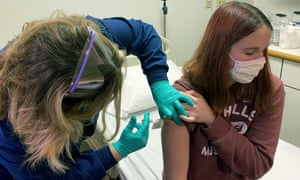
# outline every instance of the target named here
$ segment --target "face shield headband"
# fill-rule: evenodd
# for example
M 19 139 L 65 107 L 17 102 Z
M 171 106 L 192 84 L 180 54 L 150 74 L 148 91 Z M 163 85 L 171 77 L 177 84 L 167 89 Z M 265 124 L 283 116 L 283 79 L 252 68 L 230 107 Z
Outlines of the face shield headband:
M 99 37 L 98 37 L 93 29 L 89 28 L 90 34 L 84 46 L 73 77 L 70 89 L 66 95 L 68 97 L 81 97 L 96 94 L 104 84 L 105 78 L 110 72 L 115 71 L 121 71 L 112 63 L 112 58 L 114 58 L 114 49 L 109 49 Z

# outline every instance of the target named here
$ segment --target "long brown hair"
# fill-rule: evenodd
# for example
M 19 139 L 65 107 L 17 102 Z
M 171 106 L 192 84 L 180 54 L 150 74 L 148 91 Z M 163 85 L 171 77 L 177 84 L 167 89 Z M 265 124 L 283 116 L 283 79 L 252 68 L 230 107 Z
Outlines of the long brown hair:
M 0 119 L 8 118 L 13 126 L 15 132 L 22 142 L 26 147 L 27 155 L 25 163 L 29 163 L 32 168 L 36 168 L 39 163 L 46 161 L 52 170 L 62 174 L 68 169 L 68 165 L 63 162 L 62 159 L 73 161 L 71 150 L 71 145 L 80 142 L 83 131 L 83 121 L 89 120 L 102 110 L 105 111 L 107 105 L 113 100 L 115 100 L 117 131 L 119 126 L 120 116 L 120 110 L 121 88 L 123 79 L 121 69 L 124 57 L 118 56 L 117 50 L 111 42 L 102 35 L 97 25 L 83 16 L 76 15 L 69 16 L 60 13 L 49 18 L 34 21 L 25 24 L 22 33 L 14 39 L 13 43 L 8 48 L 1 59 L 0 64 L 1 69 L 0 74 Z M 111 61 L 115 65 L 117 70 L 108 76 L 103 86 L 96 95 L 74 99 L 65 96 L 69 89 L 78 62 L 85 43 L 90 34 L 88 26 L 95 30 L 97 36 L 101 38 L 108 51 L 111 51 L 112 57 Z
M 267 50 L 264 50 L 264 55 L 266 58 L 266 63 L 263 69 L 255 79 L 254 81 L 249 84 L 242 84 L 236 83 L 231 87 L 231 78 L 229 72 L 230 67 L 228 53 L 230 52 L 232 45 L 255 31 L 259 28 L 264 25 L 268 27 L 272 30 L 272 26 L 266 16 L 258 9 L 250 4 L 232 1 L 221 5 L 210 18 L 202 39 L 192 58 L 184 65 L 183 71 L 184 75 L 191 83 L 205 98 L 216 114 L 221 114 L 229 98 L 229 92 L 233 92 L 237 99 L 248 98 L 255 101 L 254 102 L 255 109 L 259 112 L 270 112 L 272 109 L 271 101 L 272 95 L 272 87 Z

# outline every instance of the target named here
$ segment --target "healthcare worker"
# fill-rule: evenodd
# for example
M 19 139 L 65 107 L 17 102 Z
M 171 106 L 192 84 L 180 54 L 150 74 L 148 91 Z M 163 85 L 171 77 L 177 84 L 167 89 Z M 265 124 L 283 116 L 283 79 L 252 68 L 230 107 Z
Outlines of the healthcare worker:
M 189 97 L 178 91 L 169 83 L 167 75 L 168 70 L 168 66 L 166 62 L 167 58 L 162 47 L 162 42 L 160 37 L 152 25 L 146 23 L 139 20 L 131 19 L 127 19 L 120 17 L 100 19 L 89 15 L 86 18 L 96 23 L 101 30 L 101 33 L 114 43 L 118 45 L 118 48 L 125 51 L 127 55 L 131 54 L 137 56 L 140 61 L 143 72 L 146 76 L 154 99 L 157 105 L 161 117 L 172 119 L 178 124 L 181 122 L 179 115 L 187 115 L 185 110 L 181 103 L 184 102 L 190 105 L 194 105 L 192 101 Z M 5 51 L 6 47 L 5 47 L 0 51 Z
M 23 30 L 12 42 L 7 45 L 1 53 L 0 71 L 0 179 L 102 179 L 106 174 L 106 170 L 114 166 L 118 161 L 132 153 L 146 146 L 149 134 L 149 113 L 145 113 L 143 121 L 137 122 L 136 116 L 132 116 L 128 124 L 123 130 L 118 140 L 100 149 L 93 151 L 80 152 L 80 144 L 85 137 L 93 134 L 99 111 L 105 112 L 107 106 L 113 99 L 116 110 L 116 124 L 120 123 L 120 106 L 122 79 L 121 67 L 125 58 L 119 48 L 136 55 L 141 59 L 143 69 L 148 78 L 153 94 L 163 114 L 174 117 L 172 108 L 178 108 L 178 100 L 190 100 L 168 85 L 166 73 L 168 69 L 166 62 L 166 57 L 161 48 L 161 41 L 153 27 L 138 20 L 128 20 L 121 18 L 95 19 L 89 16 L 67 16 L 59 13 L 57 16 L 33 21 L 24 25 Z

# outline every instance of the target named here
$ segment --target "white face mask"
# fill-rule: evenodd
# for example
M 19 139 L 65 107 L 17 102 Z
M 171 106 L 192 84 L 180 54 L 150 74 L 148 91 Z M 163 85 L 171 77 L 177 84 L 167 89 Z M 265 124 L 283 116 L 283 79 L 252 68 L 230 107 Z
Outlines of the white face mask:
M 244 61 L 242 61 L 235 59 L 230 55 L 229 55 L 233 62 L 234 62 L 234 66 L 233 67 L 230 71 L 232 77 L 234 81 L 244 84 L 249 83 L 258 75 L 260 71 L 264 66 L 265 62 L 265 58 L 264 56 L 256 59 Z

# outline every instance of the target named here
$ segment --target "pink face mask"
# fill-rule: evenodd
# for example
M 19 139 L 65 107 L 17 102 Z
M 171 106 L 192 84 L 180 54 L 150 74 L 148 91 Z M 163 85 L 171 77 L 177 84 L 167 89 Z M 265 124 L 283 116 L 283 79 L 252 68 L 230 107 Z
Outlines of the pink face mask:
M 259 74 L 260 70 L 264 67 L 265 61 L 265 57 L 260 57 L 256 59 L 244 61 L 242 61 L 235 59 L 230 55 L 229 55 L 231 59 L 234 63 L 234 65 L 230 72 L 233 79 L 235 81 L 239 83 L 244 84 L 252 82 L 253 79 Z

